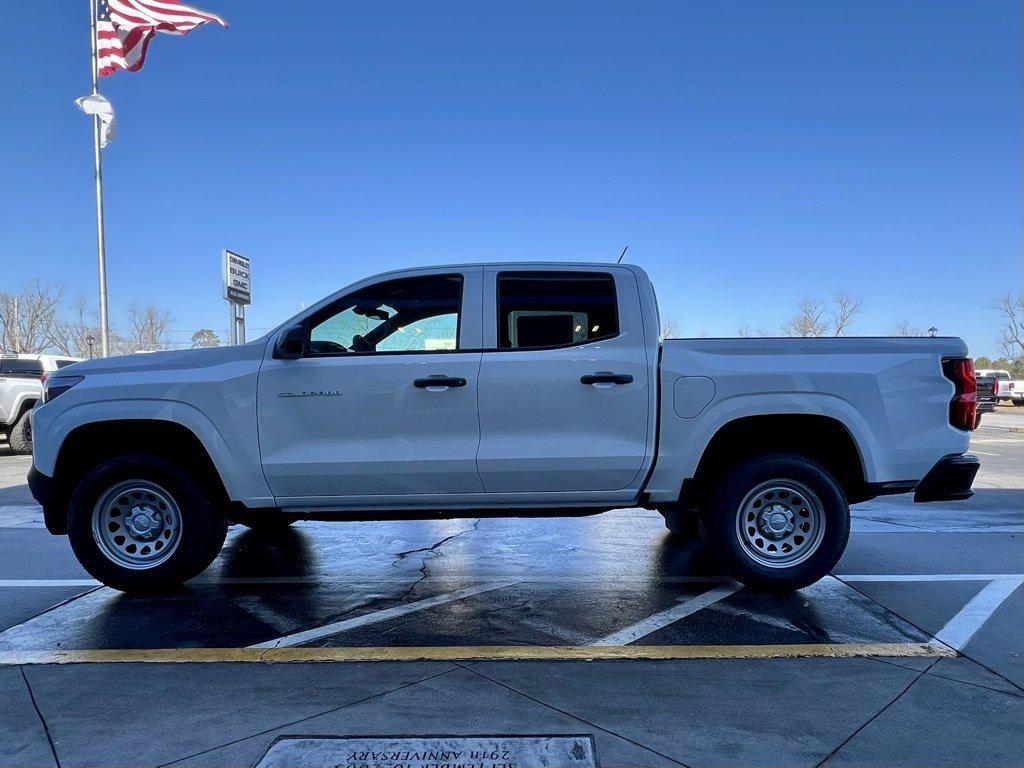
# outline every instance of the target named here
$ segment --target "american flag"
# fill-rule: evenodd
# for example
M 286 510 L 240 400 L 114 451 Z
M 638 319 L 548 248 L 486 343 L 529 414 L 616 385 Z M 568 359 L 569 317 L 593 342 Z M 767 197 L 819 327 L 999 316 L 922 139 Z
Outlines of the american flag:
M 97 7 L 97 45 L 98 71 L 100 76 L 108 76 L 120 69 L 137 72 L 143 65 L 149 43 L 155 32 L 182 35 L 207 22 L 216 22 L 227 28 L 227 23 L 216 15 L 199 10 L 174 0 L 99 0 Z

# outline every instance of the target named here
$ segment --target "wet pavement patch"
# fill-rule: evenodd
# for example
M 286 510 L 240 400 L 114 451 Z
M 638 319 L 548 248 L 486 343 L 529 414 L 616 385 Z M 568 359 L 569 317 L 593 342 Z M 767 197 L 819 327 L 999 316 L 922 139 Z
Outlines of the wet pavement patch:
M 787 596 L 747 590 L 732 582 L 620 584 L 613 586 L 532 582 L 470 584 L 455 582 L 435 584 L 417 596 L 383 595 L 381 588 L 356 590 L 341 581 L 317 586 L 277 584 L 257 586 L 207 583 L 169 596 L 129 597 L 103 588 L 0 632 L 0 663 L 38 663 L 68 661 L 315 661 L 502 658 L 659 658 L 779 656 L 936 655 L 931 636 L 837 579 L 831 578 Z
M 573 736 L 462 736 L 394 737 L 385 736 L 336 738 L 324 737 L 282 737 L 273 743 L 255 768 L 533 768 L 540 765 L 549 768 L 596 768 L 595 749 L 590 735 Z

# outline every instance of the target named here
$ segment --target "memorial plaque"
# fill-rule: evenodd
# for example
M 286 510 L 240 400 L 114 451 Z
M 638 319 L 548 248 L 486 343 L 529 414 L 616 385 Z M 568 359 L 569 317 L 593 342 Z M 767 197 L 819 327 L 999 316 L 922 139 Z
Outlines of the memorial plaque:
M 457 736 L 398 737 L 282 737 L 273 743 L 255 768 L 597 768 L 591 735 L 559 736 Z

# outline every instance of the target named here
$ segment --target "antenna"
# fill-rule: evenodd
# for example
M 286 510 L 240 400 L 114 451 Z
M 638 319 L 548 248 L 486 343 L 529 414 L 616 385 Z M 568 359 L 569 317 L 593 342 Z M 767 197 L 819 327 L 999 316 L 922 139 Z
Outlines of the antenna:
M 628 250 L 629 246 L 630 245 L 626 245 L 622 251 L 616 263 L 617 264 L 621 263 L 622 260 Z

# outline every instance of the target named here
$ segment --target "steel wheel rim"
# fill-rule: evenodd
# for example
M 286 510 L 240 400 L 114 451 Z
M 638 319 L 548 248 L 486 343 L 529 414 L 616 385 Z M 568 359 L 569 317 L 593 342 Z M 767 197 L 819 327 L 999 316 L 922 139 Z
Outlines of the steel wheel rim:
M 805 561 L 819 549 L 824 536 L 826 524 L 823 504 L 815 493 L 805 485 L 793 480 L 779 478 L 760 483 L 745 496 L 737 511 L 736 522 L 737 537 L 746 555 L 759 564 L 769 568 L 789 568 Z
M 155 483 L 143 480 L 128 480 L 116 484 L 106 491 L 95 504 L 92 517 L 92 532 L 97 546 L 108 559 L 122 567 L 134 570 L 146 570 L 165 562 L 176 550 L 181 538 L 182 519 L 179 508 L 170 493 Z

